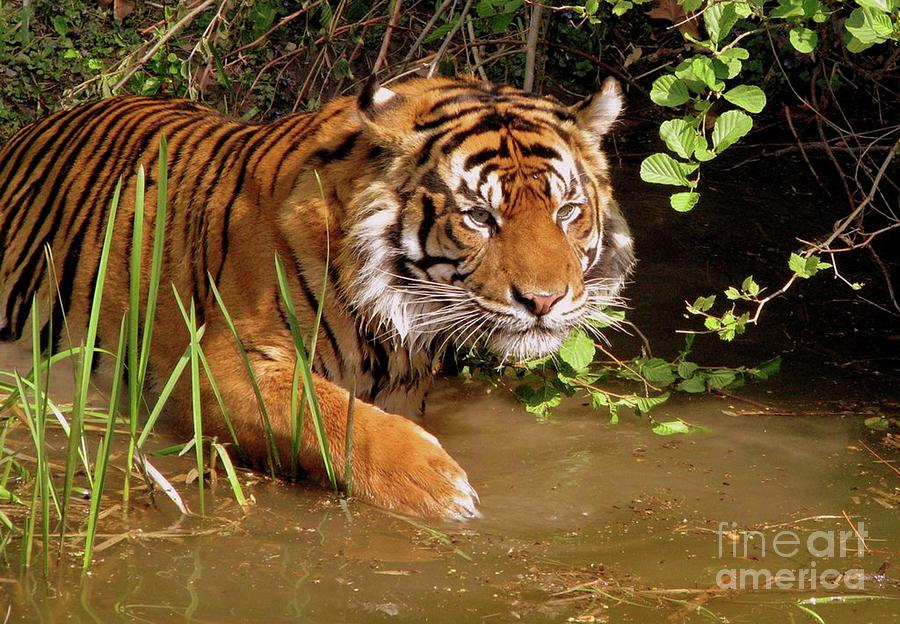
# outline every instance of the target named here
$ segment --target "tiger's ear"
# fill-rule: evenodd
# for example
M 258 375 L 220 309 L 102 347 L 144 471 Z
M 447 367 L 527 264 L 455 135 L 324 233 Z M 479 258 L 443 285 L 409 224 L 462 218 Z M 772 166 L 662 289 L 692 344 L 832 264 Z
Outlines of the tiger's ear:
M 618 117 L 624 107 L 624 100 L 619 83 L 613 77 L 608 77 L 603 83 L 599 91 L 572 107 L 571 111 L 575 116 L 577 125 L 592 134 L 598 139 L 607 133 Z
M 407 141 L 409 134 L 406 119 L 409 113 L 406 106 L 408 98 L 385 87 L 381 87 L 373 75 L 365 84 L 357 99 L 357 105 L 360 118 L 366 131 L 377 144 L 387 147 L 402 148 Z

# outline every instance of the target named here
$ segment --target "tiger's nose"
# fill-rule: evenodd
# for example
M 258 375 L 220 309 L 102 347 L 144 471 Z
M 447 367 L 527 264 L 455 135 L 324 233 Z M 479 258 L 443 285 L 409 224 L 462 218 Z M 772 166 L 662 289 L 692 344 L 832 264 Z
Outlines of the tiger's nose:
M 554 304 L 564 296 L 565 291 L 553 293 L 542 293 L 530 292 L 522 293 L 514 288 L 513 293 L 514 297 L 528 309 L 534 315 L 540 317 L 549 313 Z

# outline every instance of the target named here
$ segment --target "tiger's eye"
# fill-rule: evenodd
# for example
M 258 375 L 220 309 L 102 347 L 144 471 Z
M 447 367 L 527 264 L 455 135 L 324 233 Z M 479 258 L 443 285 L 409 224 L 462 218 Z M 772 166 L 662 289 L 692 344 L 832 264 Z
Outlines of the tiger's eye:
M 493 218 L 491 214 L 488 210 L 476 208 L 466 213 L 469 218 L 474 222 L 480 225 L 491 225 L 493 221 Z
M 559 208 L 557 212 L 557 220 L 561 222 L 565 221 L 573 217 L 579 209 L 578 205 L 572 204 L 568 204 Z

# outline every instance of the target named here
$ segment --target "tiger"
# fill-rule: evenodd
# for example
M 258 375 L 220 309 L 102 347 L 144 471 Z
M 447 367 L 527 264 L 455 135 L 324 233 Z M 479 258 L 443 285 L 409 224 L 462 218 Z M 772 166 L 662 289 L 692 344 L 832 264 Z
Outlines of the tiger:
M 615 305 L 634 260 L 630 230 L 613 194 L 610 167 L 602 143 L 625 105 L 621 87 L 609 77 L 592 96 L 574 105 L 469 77 L 417 77 L 384 87 L 371 79 L 357 95 L 338 97 L 315 112 L 290 114 L 264 124 L 232 119 L 198 102 L 161 97 L 117 96 L 59 112 L 17 131 L 0 152 L 0 340 L 17 341 L 29 323 L 31 298 L 53 296 L 60 303 L 39 322 L 41 349 L 58 349 L 66 331 L 87 325 L 113 191 L 120 176 L 124 183 L 115 220 L 97 336 L 100 345 L 114 345 L 128 300 L 136 170 L 144 165 L 147 197 L 156 197 L 159 144 L 164 136 L 170 153 L 161 286 L 149 366 L 158 387 L 174 367 L 191 339 L 171 288 L 196 304 L 197 323 L 205 328 L 200 342 L 249 465 L 262 465 L 267 455 L 266 437 L 249 373 L 213 290 L 219 291 L 256 378 L 283 466 L 291 455 L 291 404 L 297 351 L 274 267 L 274 256 L 281 257 L 300 326 L 311 328 L 322 305 L 311 376 L 338 484 L 352 477 L 354 498 L 402 514 L 463 520 L 479 516 L 480 500 L 465 471 L 421 424 L 426 395 L 447 349 L 479 346 L 507 361 L 552 354 L 573 330 L 603 315 L 603 306 Z M 312 480 L 325 481 L 326 467 L 306 408 L 297 463 Z M 230 435 L 209 381 L 203 378 L 200 396 L 205 434 L 228 440 Z M 175 431 L 191 430 L 191 390 L 182 380 L 170 398 L 166 417 Z M 154 202 L 147 200 L 141 272 L 144 310 L 153 244 Z M 355 388 L 350 462 L 344 466 L 350 388 Z

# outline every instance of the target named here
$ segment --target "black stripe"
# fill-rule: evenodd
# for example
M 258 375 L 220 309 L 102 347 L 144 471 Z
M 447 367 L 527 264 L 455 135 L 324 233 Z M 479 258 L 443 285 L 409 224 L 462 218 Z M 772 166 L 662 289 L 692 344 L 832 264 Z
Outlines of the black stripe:
M 235 202 L 242 191 L 245 177 L 249 168 L 249 161 L 252 157 L 252 147 L 250 152 L 245 152 L 245 157 L 238 170 L 238 175 L 228 201 L 224 205 L 222 216 L 222 223 L 220 239 L 220 262 L 215 275 L 215 283 L 219 285 L 229 249 L 229 234 L 230 222 L 234 205 Z
M 337 107 L 328 114 L 321 113 L 315 116 L 312 122 L 304 126 L 299 137 L 293 140 L 290 145 L 284 148 L 273 175 L 270 184 L 270 194 L 275 195 L 277 185 L 280 182 L 281 172 L 287 160 L 295 155 L 296 150 L 299 149 L 303 142 L 320 130 L 322 126 L 333 118 L 345 112 L 342 108 Z
M 360 135 L 360 132 L 354 132 L 346 136 L 334 149 L 322 148 L 315 151 L 308 159 L 308 166 L 312 168 L 326 166 L 331 163 L 338 160 L 343 160 L 349 156 Z
M 419 227 L 418 236 L 423 255 L 428 256 L 427 247 L 428 237 L 435 222 L 436 214 L 436 208 L 432 198 L 429 194 L 424 193 L 421 200 L 422 206 L 422 220 Z
M 58 160 L 68 147 L 69 140 L 86 129 L 78 123 L 102 103 L 96 103 L 72 111 L 59 123 L 47 129 L 43 123 L 35 126 L 41 130 L 41 134 L 53 132 L 55 140 L 49 140 L 39 149 L 34 152 L 28 162 L 0 181 L 0 200 L 4 201 L 6 214 L 0 230 L 4 235 L 4 245 L 0 246 L 0 264 L 8 243 L 16 238 L 17 231 L 27 220 L 30 213 L 25 207 L 33 203 L 35 197 L 46 186 L 45 181 L 48 171 L 40 166 L 45 162 L 51 163 L 51 167 L 58 164 Z M 38 172 L 31 180 L 27 187 L 21 190 L 22 194 L 17 202 L 13 197 L 5 197 L 6 190 L 20 170 L 26 172 L 22 182 L 26 182 L 31 172 Z M 36 221 L 35 227 L 39 229 L 47 217 L 46 211 L 51 204 L 45 203 L 40 215 Z M 23 219 L 16 227 L 12 222 L 12 217 L 19 213 Z M 21 264 L 24 255 L 20 253 L 19 258 L 11 265 L 13 269 Z M 60 172 L 60 167 L 53 170 L 58 178 Z M 28 249 L 29 245 L 23 245 L 22 252 Z M 48 158 L 51 147 L 56 148 Z
M 199 279 L 195 279 L 194 292 L 199 307 L 201 302 L 199 298 L 199 283 L 204 284 L 204 301 L 208 294 L 208 267 L 209 235 L 208 231 L 210 214 L 209 205 L 215 190 L 221 189 L 222 180 L 226 178 L 226 167 L 229 173 L 235 162 L 239 161 L 248 138 L 257 132 L 255 127 L 241 129 L 217 142 L 215 152 L 211 159 L 219 158 L 218 165 L 204 194 L 203 202 L 196 210 L 201 211 L 201 221 L 200 234 L 202 263 Z M 223 238 L 227 238 L 228 219 L 230 219 L 231 205 L 238 194 L 235 188 L 227 205 L 228 209 L 224 215 Z M 209 168 L 210 162 L 199 179 L 203 180 L 209 177 Z M 224 254 L 217 272 L 217 280 L 224 262 Z M 227 155 L 218 157 L 218 153 L 223 148 Z
M 523 156 L 540 158 L 546 160 L 560 160 L 561 156 L 558 151 L 548 146 L 541 144 L 523 145 L 519 144 L 520 151 Z
M 319 307 L 319 302 L 306 280 L 304 273 L 295 256 L 291 254 L 297 279 L 308 305 L 312 315 L 315 316 Z M 342 374 L 345 367 L 337 339 L 323 311 L 320 326 L 324 330 L 332 350 L 335 356 L 338 368 L 337 375 L 331 375 L 332 378 L 336 378 Z M 319 357 L 324 366 L 324 358 Z
M 459 147 L 464 142 L 468 139 L 479 134 L 499 131 L 503 126 L 503 121 L 500 115 L 493 112 L 478 120 L 479 121 L 468 128 L 454 134 L 442 145 L 441 150 L 443 154 L 448 154 Z
M 149 121 L 150 110 L 146 115 L 136 118 L 125 119 L 125 124 L 136 124 L 140 125 L 147 122 L 148 126 L 142 133 L 138 142 L 134 144 L 134 136 L 127 131 L 128 127 L 123 128 L 123 134 L 132 138 L 131 142 L 122 142 L 111 162 L 120 162 L 123 166 L 133 170 L 134 164 L 148 148 L 152 140 L 157 137 L 163 128 L 171 122 L 166 118 L 161 119 L 157 117 Z M 99 244 L 99 239 L 104 235 L 110 206 L 115 189 L 112 184 L 107 182 L 105 194 L 102 187 L 98 187 L 98 191 L 90 203 L 96 209 L 100 209 L 95 236 L 95 244 Z M 94 265 L 87 297 L 91 297 L 96 287 L 99 273 L 99 261 Z M 84 219 L 80 233 L 82 237 L 87 232 L 89 219 Z M 72 277 L 78 272 L 79 259 L 76 254 L 75 262 L 72 268 Z M 96 179 L 99 167 L 106 161 L 100 160 L 95 167 L 95 171 L 89 179 Z M 151 112 L 160 113 L 171 109 L 170 105 Z M 129 144 L 133 146 L 123 158 L 122 153 Z M 65 257 L 68 263 L 71 255 L 71 246 Z M 113 170 L 107 177 L 111 183 L 111 178 L 116 175 Z M 123 193 L 129 184 L 123 181 Z M 70 301 L 65 301 L 67 308 Z M 68 297 L 72 296 L 69 290 Z M 166 104 L 170 102 L 163 100 Z
M 464 165 L 465 170 L 470 170 L 485 163 L 490 160 L 497 157 L 497 151 L 492 149 L 486 149 L 472 154 L 466 158 Z
M 260 162 L 270 150 L 261 148 L 270 147 L 276 145 L 287 135 L 298 127 L 302 128 L 308 126 L 314 118 L 314 114 L 299 114 L 286 116 L 270 124 L 257 126 L 259 133 L 256 140 L 247 148 L 247 167 L 252 168 L 255 173 Z M 253 159 L 258 156 L 257 162 L 253 164 Z
M 489 163 L 482 168 L 479 175 L 478 188 L 480 189 L 482 185 L 486 182 L 489 175 L 500 169 L 499 165 L 495 163 Z
M 13 267 L 21 267 L 18 279 L 11 292 L 7 305 L 7 319 L 12 320 L 12 306 L 18 304 L 18 312 L 12 325 L 13 336 L 21 335 L 29 310 L 28 300 L 45 273 L 46 265 L 42 262 L 44 245 L 53 244 L 59 234 L 67 235 L 70 228 L 60 228 L 60 223 L 65 213 L 69 191 L 78 176 L 68 175 L 82 155 L 85 146 L 96 139 L 94 129 L 104 125 L 98 143 L 102 144 L 109 135 L 115 122 L 109 123 L 108 115 L 100 115 L 80 129 L 81 137 L 74 146 L 64 145 L 68 152 L 66 160 L 56 166 L 48 195 L 54 199 L 42 205 L 34 226 Z M 139 108 L 142 103 L 137 102 L 128 107 L 123 106 L 113 111 L 113 119 L 117 120 Z M 86 185 L 81 200 L 73 204 L 73 213 L 79 213 L 84 205 L 84 195 L 90 191 L 91 185 Z M 85 179 L 96 180 L 97 169 L 111 161 L 107 158 L 100 158 L 95 167 L 94 174 Z M 40 242 L 35 240 L 49 219 L 50 225 Z M 30 250 L 30 255 L 26 263 L 25 256 Z M 91 217 L 85 216 L 85 222 L 89 221 Z
M 450 265 L 457 268 L 460 263 L 460 259 L 456 259 L 442 256 L 428 256 L 413 263 L 415 267 L 423 271 L 431 268 L 437 265 L 444 264 Z

